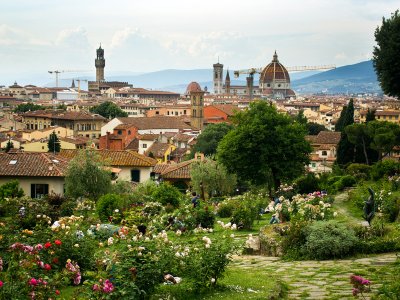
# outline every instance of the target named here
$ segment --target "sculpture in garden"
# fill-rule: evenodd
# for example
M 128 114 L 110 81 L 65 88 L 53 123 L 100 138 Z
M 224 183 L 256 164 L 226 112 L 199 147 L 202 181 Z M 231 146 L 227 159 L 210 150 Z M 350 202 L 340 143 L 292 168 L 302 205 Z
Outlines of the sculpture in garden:
M 369 223 L 367 224 L 371 224 L 371 222 L 375 215 L 375 210 L 374 191 L 370 188 L 368 188 L 369 194 L 370 192 L 370 197 L 366 200 L 363 208 L 364 214 L 364 219 Z

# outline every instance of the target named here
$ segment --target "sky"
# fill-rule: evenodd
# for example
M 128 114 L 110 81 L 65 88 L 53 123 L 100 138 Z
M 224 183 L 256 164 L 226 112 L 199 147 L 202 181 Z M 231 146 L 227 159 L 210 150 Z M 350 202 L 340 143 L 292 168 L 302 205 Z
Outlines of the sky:
M 40 74 L 50 77 L 49 70 L 69 70 L 94 76 L 95 49 L 101 44 L 105 50 L 106 74 L 117 74 L 156 71 L 166 69 L 200 69 L 211 68 L 218 60 L 231 70 L 254 67 L 262 67 L 269 63 L 275 50 L 285 66 L 334 64 L 338 66 L 357 63 L 371 58 L 374 42 L 374 30 L 382 23 L 382 17 L 388 17 L 400 6 L 398 0 L 255 0 L 240 1 L 214 0 L 115 0 L 111 1 L 99 0 L 14 0 L 0 2 L 0 85 L 6 85 L 25 78 L 30 74 Z

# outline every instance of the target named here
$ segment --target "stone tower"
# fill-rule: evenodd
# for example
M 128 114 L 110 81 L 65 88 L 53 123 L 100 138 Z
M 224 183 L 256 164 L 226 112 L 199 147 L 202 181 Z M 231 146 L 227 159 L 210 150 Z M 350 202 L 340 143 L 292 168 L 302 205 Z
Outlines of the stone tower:
M 225 92 L 226 94 L 230 94 L 230 83 L 231 85 L 230 78 L 229 70 L 228 68 L 225 80 Z
M 104 49 L 101 48 L 101 44 L 100 47 L 96 50 L 97 56 L 95 60 L 96 74 L 96 81 L 98 82 L 103 81 L 105 80 L 104 75 L 105 60 L 104 55 Z
M 223 82 L 222 75 L 223 77 L 223 64 L 220 64 L 218 60 L 218 63 L 214 64 L 213 65 L 213 74 L 214 94 L 222 94 Z
M 190 97 L 191 103 L 191 126 L 192 126 L 201 130 L 203 128 L 204 108 L 204 91 L 202 91 L 200 85 L 196 82 L 191 82 L 188 86 L 186 92 L 186 94 Z

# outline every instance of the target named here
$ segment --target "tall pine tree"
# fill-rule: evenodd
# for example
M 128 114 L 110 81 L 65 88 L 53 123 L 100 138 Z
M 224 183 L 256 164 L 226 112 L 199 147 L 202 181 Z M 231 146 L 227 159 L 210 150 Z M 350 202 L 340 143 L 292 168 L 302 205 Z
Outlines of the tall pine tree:
M 336 130 L 341 132 L 341 139 L 338 146 L 336 162 L 340 165 L 345 165 L 354 161 L 355 151 L 355 146 L 349 140 L 347 135 L 345 131 L 346 126 L 350 125 L 354 123 L 354 108 L 353 99 L 350 99 L 349 103 L 346 109 L 344 108 L 345 112 L 342 111 L 341 115 L 337 123 Z
M 54 130 L 50 135 L 49 137 L 48 146 L 49 152 L 57 153 L 60 152 L 60 148 L 61 148 L 59 139 L 58 138 L 58 137 Z

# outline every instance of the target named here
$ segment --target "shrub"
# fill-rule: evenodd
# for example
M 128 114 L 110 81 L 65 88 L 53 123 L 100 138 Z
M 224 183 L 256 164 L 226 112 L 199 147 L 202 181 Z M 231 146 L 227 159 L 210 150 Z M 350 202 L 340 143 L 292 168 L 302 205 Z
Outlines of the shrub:
M 336 190 L 341 191 L 345 188 L 354 186 L 355 183 L 356 185 L 356 181 L 354 177 L 350 175 L 345 175 L 340 178 L 340 180 L 336 181 L 334 184 L 334 186 Z
M 182 195 L 177 188 L 167 183 L 161 183 L 157 188 L 152 194 L 152 196 L 154 200 L 159 202 L 165 206 L 169 204 L 173 206 L 175 208 L 179 207 L 181 198 L 182 198 Z
M 106 222 L 109 220 L 109 217 L 114 215 L 115 210 L 120 208 L 122 201 L 123 203 L 123 199 L 121 196 L 114 194 L 106 194 L 99 198 L 96 207 L 97 212 L 101 221 Z
M 306 229 L 309 223 L 308 221 L 302 220 L 298 218 L 295 218 L 291 220 L 289 228 L 286 232 L 282 240 L 282 247 L 283 253 L 286 258 L 297 259 L 301 259 L 303 256 L 301 249 L 305 243 L 307 235 L 306 234 Z
M 400 163 L 392 160 L 386 160 L 378 162 L 376 164 L 372 166 L 371 171 L 371 176 L 373 180 L 378 180 L 384 177 L 385 176 L 394 176 L 394 175 L 399 173 L 400 169 Z
M 19 183 L 18 180 L 13 180 L 0 186 L 0 201 L 4 200 L 6 198 L 16 198 L 21 197 L 24 195 L 24 191 L 19 187 Z
M 298 193 L 303 194 L 311 193 L 312 192 L 317 191 L 320 189 L 319 185 L 319 181 L 317 177 L 316 177 L 314 173 L 309 173 L 305 176 L 301 177 L 296 180 L 295 185 Z
M 307 256 L 314 259 L 329 259 L 340 258 L 352 253 L 358 241 L 357 237 L 355 235 L 354 231 L 341 224 L 334 221 L 330 221 L 324 222 L 318 221 L 310 225 L 306 230 L 306 242 L 303 248 Z
M 258 215 L 258 210 L 254 207 L 244 204 L 246 203 L 241 203 L 235 210 L 232 217 L 231 222 L 232 223 L 237 225 L 239 229 L 251 229 L 255 220 L 257 219 Z
M 370 174 L 371 166 L 363 164 L 353 163 L 354 164 L 350 164 L 346 169 L 346 173 L 349 175 L 353 176 L 358 180 L 363 179 L 365 180 L 369 178 Z
M 208 207 L 204 207 L 206 208 L 202 208 L 196 209 L 195 217 L 196 223 L 196 224 L 201 226 L 203 228 L 213 228 L 214 226 L 215 220 L 215 216 L 213 212 L 208 209 Z
M 218 207 L 217 213 L 219 217 L 223 218 L 227 218 L 232 217 L 236 205 L 235 205 L 234 201 L 230 200 L 231 201 L 225 201 L 219 204 Z

